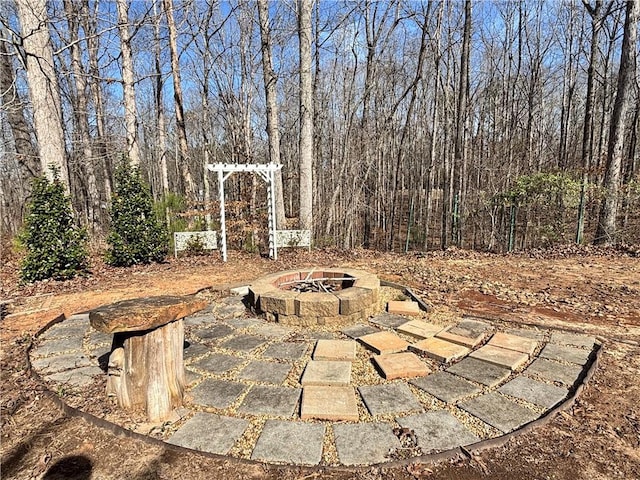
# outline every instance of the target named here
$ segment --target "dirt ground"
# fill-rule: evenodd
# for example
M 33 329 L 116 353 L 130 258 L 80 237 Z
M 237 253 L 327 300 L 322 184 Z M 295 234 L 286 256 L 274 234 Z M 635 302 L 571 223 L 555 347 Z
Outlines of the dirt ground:
M 16 277 L 17 259 L 3 254 L 1 296 L 5 302 L 0 329 L 1 478 L 11 479 L 226 479 L 387 479 L 640 479 L 640 261 L 637 250 L 566 247 L 515 255 L 494 255 L 455 250 L 428 254 L 387 254 L 360 250 L 346 251 L 282 252 L 278 262 L 232 251 L 229 263 L 223 264 L 217 256 L 185 258 L 158 265 L 116 270 L 95 260 L 91 276 L 65 282 L 45 282 L 20 288 Z M 432 315 L 470 314 L 516 323 L 559 328 L 596 335 L 605 347 L 596 373 L 571 410 L 555 415 L 548 424 L 511 439 L 505 446 L 489 449 L 472 456 L 438 463 L 371 467 L 352 470 L 271 466 L 173 449 L 144 439 L 120 434 L 106 426 L 60 411 L 40 384 L 30 376 L 25 355 L 33 335 L 53 319 L 126 298 L 159 294 L 189 294 L 206 287 L 247 283 L 261 275 L 279 270 L 315 266 L 353 267 L 372 271 L 384 279 L 408 285 L 432 307 Z

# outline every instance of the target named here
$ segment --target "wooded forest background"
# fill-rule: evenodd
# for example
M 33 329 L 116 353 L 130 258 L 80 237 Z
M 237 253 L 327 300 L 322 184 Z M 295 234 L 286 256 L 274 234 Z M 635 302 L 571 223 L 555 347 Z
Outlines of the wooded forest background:
M 640 92 L 637 65 L 639 0 L 385 1 L 240 0 L 236 1 L 160 0 L 128 1 L 65 0 L 0 0 L 0 142 L 2 232 L 10 237 L 20 230 L 32 179 L 56 164 L 67 187 L 79 222 L 88 227 L 94 239 L 105 238 L 114 168 L 123 157 L 141 169 L 161 212 L 169 212 L 173 229 L 202 229 L 207 213 L 217 225 L 217 178 L 203 167 L 208 163 L 283 163 L 278 205 L 279 227 L 312 229 L 316 246 L 363 247 L 400 250 L 457 247 L 502 251 L 571 242 L 640 243 L 640 181 L 639 176 Z M 227 181 L 230 238 L 238 248 L 255 248 L 258 230 L 266 228 L 266 192 L 263 182 L 249 174 L 236 174 Z

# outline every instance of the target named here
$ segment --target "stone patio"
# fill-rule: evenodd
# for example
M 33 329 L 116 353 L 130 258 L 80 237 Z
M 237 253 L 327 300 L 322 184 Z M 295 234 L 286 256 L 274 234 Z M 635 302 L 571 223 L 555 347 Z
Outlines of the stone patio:
M 569 395 L 569 389 L 583 374 L 596 340 L 592 337 L 564 332 L 504 326 L 469 318 L 440 324 L 421 319 L 387 313 L 328 329 L 279 325 L 250 315 L 240 297 L 229 297 L 186 319 L 185 358 L 188 399 L 180 418 L 168 427 L 165 441 L 196 450 L 272 463 L 303 465 L 366 465 L 390 461 L 404 450 L 394 428 L 406 428 L 414 431 L 422 454 L 447 450 L 496 436 L 496 430 L 507 433 L 539 418 Z M 111 344 L 111 336 L 92 330 L 85 315 L 77 315 L 51 327 L 38 338 L 30 354 L 33 368 L 56 392 L 105 383 L 104 369 Z M 363 370 L 377 376 L 375 382 L 361 383 Z

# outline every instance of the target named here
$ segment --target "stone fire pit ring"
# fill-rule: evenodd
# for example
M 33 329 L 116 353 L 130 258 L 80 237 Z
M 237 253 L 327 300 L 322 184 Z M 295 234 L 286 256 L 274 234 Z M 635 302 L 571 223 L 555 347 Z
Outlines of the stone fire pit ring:
M 249 302 L 256 313 L 265 315 L 268 320 L 288 325 L 307 326 L 343 325 L 365 320 L 379 311 L 378 298 L 380 287 L 378 276 L 361 270 L 319 267 L 306 269 L 285 271 L 262 277 L 249 286 Z M 323 281 L 320 279 L 337 284 L 337 291 L 295 291 L 290 288 L 301 281 Z

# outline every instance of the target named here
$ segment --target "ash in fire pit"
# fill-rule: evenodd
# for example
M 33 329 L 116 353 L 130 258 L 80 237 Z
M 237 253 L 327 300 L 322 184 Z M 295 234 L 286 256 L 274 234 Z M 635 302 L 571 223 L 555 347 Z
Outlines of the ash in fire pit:
M 310 272 L 305 279 L 289 281 L 279 284 L 278 287 L 283 290 L 288 290 L 298 292 L 316 292 L 333 293 L 352 286 L 355 280 L 352 276 L 348 276 L 337 278 L 332 277 L 312 278 L 312 272 Z
M 263 313 L 270 320 L 286 324 L 307 326 L 314 325 L 342 324 L 360 321 L 377 312 L 378 306 L 377 300 L 380 283 L 378 277 L 366 272 L 349 269 L 329 269 L 324 268 L 302 271 L 290 271 L 277 273 L 257 280 L 249 288 L 249 299 L 257 313 Z

